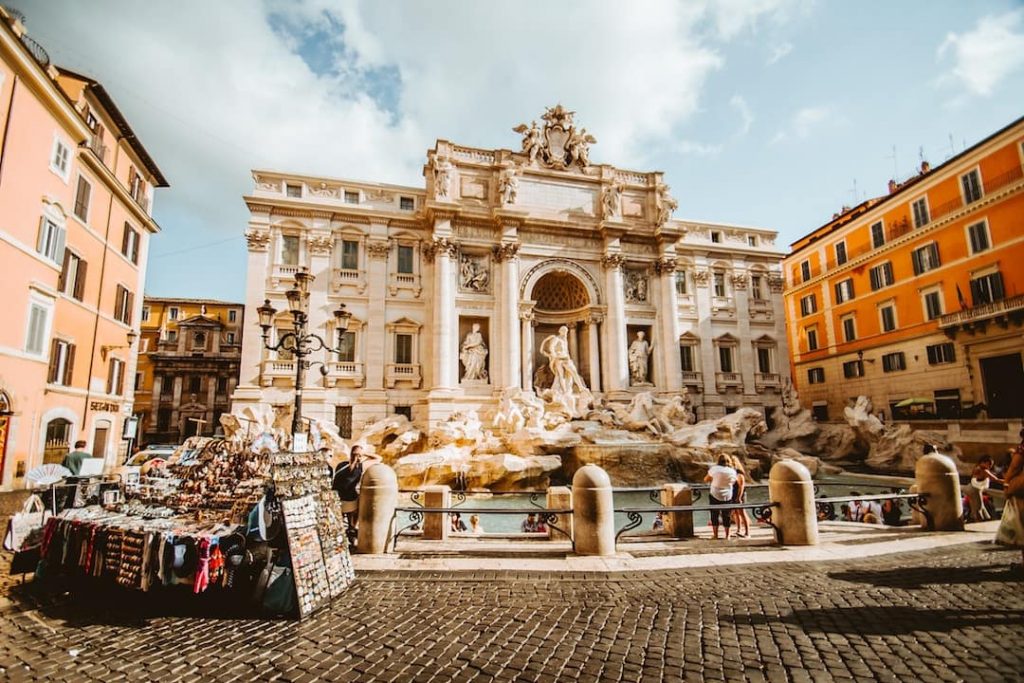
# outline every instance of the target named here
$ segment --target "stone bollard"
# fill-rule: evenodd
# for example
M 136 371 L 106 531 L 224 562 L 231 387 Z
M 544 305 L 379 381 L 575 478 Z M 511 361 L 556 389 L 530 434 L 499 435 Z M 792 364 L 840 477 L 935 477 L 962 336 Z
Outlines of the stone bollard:
M 814 500 L 814 485 L 808 469 L 802 464 L 793 460 L 781 460 L 771 467 L 769 478 L 769 500 L 779 505 L 771 508 L 772 522 L 778 531 L 778 539 L 781 545 L 818 545 L 818 526 L 816 506 Z
M 422 539 L 427 540 L 447 540 L 450 527 L 450 519 L 448 513 L 424 513 Z M 425 508 L 450 508 L 450 496 L 451 490 L 448 485 L 431 485 L 423 488 L 423 502 Z
M 933 453 L 923 456 L 916 462 L 915 477 L 917 492 L 928 495 L 924 507 L 931 517 L 931 526 L 928 530 L 941 531 L 962 531 L 964 527 L 963 518 L 963 504 L 958 471 L 952 459 L 944 455 Z
M 694 536 L 693 517 L 693 512 L 668 512 L 663 515 L 665 532 L 674 538 L 690 538 Z M 693 491 L 687 484 L 672 483 L 674 484 L 665 484 L 660 492 L 660 501 L 663 506 L 688 506 L 693 504 Z
M 578 469 L 573 478 L 572 490 L 573 510 L 573 525 L 575 532 L 575 553 L 582 555 L 593 555 L 606 556 L 615 554 L 615 534 L 612 489 L 608 474 L 597 465 L 589 464 Z
M 547 488 L 546 505 L 547 509 L 572 509 L 572 490 L 565 486 Z M 560 514 L 556 516 L 555 524 L 569 536 L 548 527 L 548 540 L 569 541 L 573 533 L 572 514 Z
M 387 552 L 388 542 L 391 531 L 391 527 L 398 498 L 398 486 L 396 474 L 392 468 L 382 463 L 377 463 L 368 468 L 362 477 L 359 496 L 357 552 L 364 554 L 379 554 Z

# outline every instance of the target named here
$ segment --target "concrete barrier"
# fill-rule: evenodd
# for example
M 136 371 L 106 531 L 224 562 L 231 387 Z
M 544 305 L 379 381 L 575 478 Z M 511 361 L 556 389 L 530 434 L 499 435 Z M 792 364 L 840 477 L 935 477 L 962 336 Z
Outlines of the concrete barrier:
M 693 516 L 692 512 L 669 512 L 663 514 L 664 529 L 667 534 L 676 538 L 690 538 L 694 536 Z M 672 483 L 663 485 L 660 494 L 660 501 L 663 506 L 688 506 L 693 504 L 693 491 L 687 484 Z
M 422 538 L 426 540 L 447 540 L 451 524 L 447 513 L 424 513 L 423 529 Z M 431 485 L 423 488 L 423 505 L 427 508 L 449 508 L 451 500 L 451 488 L 446 485 Z
M 942 531 L 960 531 L 964 529 L 963 516 L 963 505 L 959 477 L 955 464 L 948 456 L 932 453 L 923 456 L 917 461 L 915 469 L 915 479 L 917 492 L 927 496 L 924 507 L 931 518 L 931 530 Z
M 365 554 L 379 554 L 387 552 L 390 529 L 398 499 L 398 486 L 396 474 L 392 468 L 382 463 L 377 463 L 368 468 L 362 477 L 359 496 L 357 552 Z
M 572 509 L 572 490 L 568 487 L 564 486 L 548 487 L 546 498 L 546 505 L 547 509 Z M 573 532 L 572 514 L 560 514 L 556 516 L 555 524 L 561 529 L 571 536 Z M 565 535 L 553 529 L 549 528 L 548 533 L 549 540 L 556 540 L 565 541 L 570 540 Z
M 784 545 L 817 545 L 819 541 L 816 506 L 814 500 L 814 485 L 807 467 L 794 460 L 781 460 L 771 467 L 769 478 L 769 501 L 779 504 L 772 508 L 772 522 L 778 531 L 780 543 Z
M 577 470 L 573 478 L 572 488 L 573 512 L 573 525 L 575 532 L 575 553 L 582 555 L 591 555 L 606 556 L 615 554 L 614 509 L 611 484 L 608 474 L 601 468 L 596 465 L 585 465 Z

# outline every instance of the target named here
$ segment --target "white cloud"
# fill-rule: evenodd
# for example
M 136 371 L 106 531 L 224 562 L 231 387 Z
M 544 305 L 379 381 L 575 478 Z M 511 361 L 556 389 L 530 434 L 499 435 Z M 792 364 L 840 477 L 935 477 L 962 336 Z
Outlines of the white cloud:
M 794 47 L 792 43 L 788 42 L 785 42 L 771 46 L 771 53 L 766 63 L 768 65 L 773 65 L 791 53 Z
M 679 140 L 673 145 L 673 149 L 678 153 L 686 156 L 701 157 L 708 158 L 718 156 L 722 150 L 722 145 L 716 144 L 701 143 L 688 140 Z
M 754 117 L 749 105 L 743 96 L 737 94 L 732 96 L 729 102 L 731 106 L 737 110 L 741 118 L 741 125 L 736 134 L 737 137 L 742 136 L 748 133 L 754 121 Z
M 805 11 L 813 4 L 813 0 L 712 0 L 708 8 L 711 20 L 715 25 L 719 36 L 730 40 L 746 30 L 757 31 L 761 24 L 768 23 L 778 26 L 786 25 L 797 13 Z
M 841 121 L 830 106 L 812 106 L 802 108 L 797 111 L 785 128 L 781 129 L 769 142 L 773 144 L 785 141 L 793 138 L 805 139 L 811 135 L 814 130 L 827 123 L 837 123 Z
M 1000 15 L 989 15 L 981 18 L 973 30 L 960 34 L 950 32 L 936 51 L 940 60 L 950 55 L 953 61 L 952 67 L 938 78 L 938 84 L 945 86 L 966 88 L 969 93 L 989 97 L 1003 79 L 1024 66 L 1024 33 L 1021 29 L 1024 22 L 1024 9 L 1019 9 Z

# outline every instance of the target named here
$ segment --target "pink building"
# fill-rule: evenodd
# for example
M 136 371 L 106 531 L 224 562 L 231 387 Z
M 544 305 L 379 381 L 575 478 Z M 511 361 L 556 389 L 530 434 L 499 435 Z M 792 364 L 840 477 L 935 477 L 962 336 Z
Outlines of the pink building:
M 168 184 L 103 86 L 91 79 L 50 65 L 46 51 L 29 37 L 18 15 L 0 7 L 0 286 L 4 324 L 0 326 L 0 490 L 24 487 L 26 472 L 43 463 L 60 462 L 74 441 L 86 440 L 87 449 L 113 466 L 124 453 L 126 444 L 122 439 L 126 420 L 132 415 L 135 337 L 140 316 L 149 238 L 160 229 L 151 216 L 152 191 Z

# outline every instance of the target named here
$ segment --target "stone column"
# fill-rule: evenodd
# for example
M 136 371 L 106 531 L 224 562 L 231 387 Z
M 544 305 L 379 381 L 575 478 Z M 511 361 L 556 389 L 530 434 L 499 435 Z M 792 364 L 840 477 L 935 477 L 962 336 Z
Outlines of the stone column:
M 534 317 L 532 311 L 524 311 L 520 314 L 521 322 L 522 354 L 522 390 L 529 391 L 533 389 L 534 358 Z
M 385 358 L 386 338 L 386 308 L 387 260 L 390 249 L 390 245 L 386 237 L 386 223 L 383 227 L 383 235 L 369 240 L 366 245 L 367 291 L 367 319 L 364 333 L 368 336 L 362 345 L 365 354 L 362 358 L 366 383 L 364 397 L 385 401 L 386 397 L 384 390 L 384 369 L 390 359 Z M 376 392 L 376 397 L 365 395 Z
M 204 430 L 208 429 L 211 436 L 219 425 L 214 422 L 214 417 L 216 401 L 216 391 L 218 379 L 216 374 L 211 373 L 207 378 L 207 384 L 206 409 L 204 417 L 207 421 L 205 424 L 199 426 Z
M 737 354 L 738 370 L 741 374 L 744 394 L 751 397 L 757 397 L 755 376 L 759 371 L 755 349 L 752 343 L 754 339 L 751 333 L 750 324 L 748 286 L 748 274 L 741 272 L 731 274 L 731 281 L 732 293 L 736 312 L 738 336 L 741 341 Z
M 601 359 L 599 339 L 599 331 L 598 326 L 603 318 L 598 314 L 591 314 L 588 323 L 589 353 L 590 390 L 595 392 L 601 390 Z
M 256 309 L 264 303 L 264 299 L 269 298 L 267 290 L 268 270 L 270 266 L 268 248 L 270 240 L 270 231 L 265 218 L 261 221 L 251 221 L 246 236 L 248 247 L 248 255 L 246 275 L 245 324 L 242 334 L 242 348 L 240 362 L 239 389 L 249 389 L 256 401 L 261 393 L 259 387 L 264 353 L 261 330 Z M 276 307 L 281 308 L 280 303 Z
M 501 358 L 499 366 L 501 370 L 500 387 L 505 388 L 513 388 L 521 386 L 521 352 L 519 322 L 519 296 L 518 287 L 519 283 L 518 242 L 506 242 L 495 248 L 495 257 L 501 264 L 500 340 Z M 489 341 L 492 348 L 496 347 L 494 330 Z
M 573 321 L 566 324 L 569 330 L 568 338 L 569 352 L 571 358 L 578 367 L 580 364 L 578 338 L 578 328 L 579 324 L 577 321 Z
M 422 539 L 427 540 L 447 540 L 450 527 L 449 515 L 445 513 L 424 513 Z M 450 508 L 450 487 L 446 485 L 432 485 L 423 488 L 424 508 Z
M 457 312 L 455 306 L 455 280 L 457 268 L 456 262 L 458 250 L 457 243 L 447 238 L 435 236 L 430 248 L 434 258 L 434 297 L 433 301 L 434 313 L 433 347 L 434 389 L 438 389 L 450 391 L 458 385 L 457 341 L 458 325 Z
M 675 284 L 675 275 L 676 261 L 674 255 L 663 255 L 655 264 L 655 271 L 659 275 L 660 305 L 658 315 L 660 323 L 660 349 L 653 352 L 661 369 L 661 375 L 656 383 L 661 390 L 676 394 L 681 392 L 682 386 L 679 346 L 678 305 Z M 655 336 L 652 334 L 652 344 Z
M 606 287 L 608 303 L 607 319 L 604 326 L 606 355 L 605 381 L 608 392 L 624 391 L 629 385 L 628 367 L 626 353 L 627 347 L 623 277 L 622 268 L 624 260 L 620 253 L 606 254 L 602 261 L 606 271 Z
M 715 346 L 711 316 L 710 272 L 706 267 L 695 266 L 693 275 L 694 291 L 693 295 L 697 311 L 698 322 L 696 332 L 700 339 L 700 369 L 703 380 L 702 402 L 704 409 L 699 417 L 705 419 L 719 416 L 718 412 L 721 408 L 722 402 L 717 390 L 716 375 L 718 364 L 718 352 Z M 715 415 L 709 415 L 709 409 L 716 411 Z

